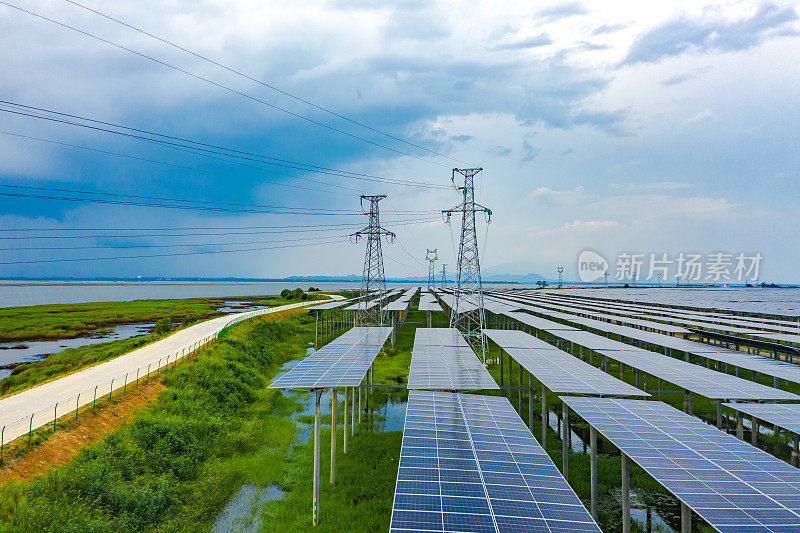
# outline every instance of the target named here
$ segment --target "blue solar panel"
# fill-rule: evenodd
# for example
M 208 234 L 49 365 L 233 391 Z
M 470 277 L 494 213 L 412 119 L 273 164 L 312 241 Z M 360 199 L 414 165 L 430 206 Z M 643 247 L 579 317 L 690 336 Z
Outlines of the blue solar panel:
M 600 531 L 569 485 L 505 398 L 410 390 L 390 532 L 415 531 L 462 532 L 485 531 Z
M 391 332 L 391 327 L 358 327 L 353 328 L 330 343 L 303 360 L 288 372 L 274 380 L 268 388 L 288 388 L 307 389 L 358 386 Z
M 562 400 L 659 482 L 716 529 L 722 532 L 779 532 L 800 531 L 800 471 L 784 462 L 697 419 L 661 402 L 604 398 L 579 398 L 566 396 Z

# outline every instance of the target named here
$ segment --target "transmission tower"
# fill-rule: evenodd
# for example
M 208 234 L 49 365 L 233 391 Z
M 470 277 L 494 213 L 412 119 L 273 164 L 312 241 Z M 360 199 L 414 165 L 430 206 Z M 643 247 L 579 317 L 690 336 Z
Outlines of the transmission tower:
M 485 212 L 490 222 L 492 211 L 474 202 L 474 176 L 481 172 L 483 168 L 461 169 L 456 168 L 451 175 L 454 185 L 456 172 L 464 177 L 464 185 L 457 188 L 462 194 L 462 200 L 459 205 L 451 209 L 443 211 L 449 224 L 451 215 L 460 213 L 462 222 L 457 262 L 457 269 L 453 308 L 450 318 L 450 326 L 459 329 L 476 351 L 480 352 L 485 364 L 486 341 L 482 331 L 485 325 L 485 317 L 475 217 L 476 212 Z
M 441 288 L 445 288 L 446 286 L 446 264 L 442 264 L 442 270 L 440 286 Z
M 434 250 L 427 249 L 426 255 L 426 259 L 429 263 L 428 285 L 427 286 L 428 290 L 431 291 L 435 290 L 435 269 L 434 264 L 438 259 L 437 249 L 432 249 Z
M 368 200 L 370 204 L 368 215 L 369 219 L 368 226 L 350 235 L 354 242 L 358 242 L 362 237 L 367 237 L 367 243 L 356 320 L 356 325 L 363 326 L 380 326 L 388 323 L 388 315 L 384 308 L 386 304 L 386 286 L 381 245 L 382 236 L 387 236 L 393 243 L 395 233 L 381 228 L 379 218 L 379 201 L 387 195 L 363 195 L 360 197 L 362 209 L 364 200 Z M 378 305 L 367 308 L 367 304 L 372 294 L 376 292 L 380 300 Z
M 558 288 L 561 289 L 563 285 L 563 275 L 564 267 L 560 265 L 557 269 L 559 277 L 558 278 Z

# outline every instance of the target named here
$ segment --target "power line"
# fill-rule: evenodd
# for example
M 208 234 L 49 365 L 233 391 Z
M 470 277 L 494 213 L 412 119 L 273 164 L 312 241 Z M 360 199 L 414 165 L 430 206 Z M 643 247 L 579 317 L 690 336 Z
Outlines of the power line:
M 0 184 L 0 187 L 19 189 L 66 193 L 83 194 L 95 196 L 108 196 L 120 198 L 130 198 L 138 200 L 154 200 L 176 202 L 184 202 L 190 204 L 197 204 L 213 206 L 229 206 L 247 208 L 257 208 L 283 210 L 291 210 L 309 214 L 344 214 L 342 215 L 363 214 L 356 210 L 334 209 L 329 209 L 305 207 L 296 207 L 253 204 L 234 203 L 230 202 L 219 202 L 165 197 L 102 192 L 86 191 L 71 189 L 3 184 Z M 404 211 L 403 214 L 432 214 L 434 211 Z
M 74 5 L 103 17 L 161 42 L 228 71 L 284 95 L 341 119 L 392 139 L 441 157 L 465 164 L 465 162 L 414 143 L 380 130 L 302 98 L 226 65 L 188 49 L 173 42 L 113 17 L 96 9 L 88 7 L 73 0 L 64 0 Z
M 0 262 L 0 265 L 34 264 L 39 263 L 57 263 L 87 261 L 115 260 L 126 259 L 126 260 L 143 258 L 184 256 L 214 254 L 219 253 L 237 253 L 242 252 L 292 248 L 330 244 L 341 243 L 342 239 L 330 240 L 332 241 L 281 246 L 267 247 L 245 248 L 233 250 L 210 250 L 191 252 L 156 254 L 147 254 L 128 256 L 116 256 L 85 258 L 63 258 L 48 260 L 36 260 L 14 261 Z
M 55 228 L 49 229 L 2 229 L 1 232 L 24 232 L 47 231 L 63 232 L 72 231 L 140 231 L 142 234 L 121 234 L 117 235 L 109 234 L 75 235 L 30 235 L 5 237 L 0 235 L 0 240 L 39 240 L 68 239 L 72 240 L 93 238 L 94 239 L 110 239 L 114 238 L 121 239 L 165 237 L 214 236 L 248 235 L 282 233 L 302 233 L 335 231 L 362 226 L 352 222 L 351 224 L 335 224 L 329 225 L 321 224 L 317 226 L 296 226 L 292 229 L 274 229 L 282 226 L 268 227 L 273 230 L 209 232 L 173 233 L 149 233 L 153 231 L 166 231 L 172 228 L 150 228 L 112 229 L 107 230 L 86 228 L 80 229 L 69 228 L 59 229 Z M 437 220 L 435 219 L 410 219 L 401 223 L 388 223 L 388 227 L 396 227 L 417 224 L 426 224 Z M 238 229 L 236 228 L 210 228 L 214 229 Z
M 252 183 L 257 183 L 325 193 L 351 197 L 351 194 L 338 191 L 329 191 L 272 181 L 253 181 L 243 177 L 221 172 L 145 158 L 101 149 L 77 145 L 60 141 L 0 130 L 1 134 L 78 149 L 150 163 L 197 172 L 211 174 L 235 179 Z M 361 192 L 357 189 L 341 185 L 336 185 L 322 181 L 293 175 L 270 169 L 265 169 L 249 165 L 244 165 L 251 168 L 277 175 L 284 176 L 300 180 L 313 182 L 319 184 L 349 190 L 355 192 Z M 225 160 L 230 163 L 236 163 Z
M 70 246 L 61 247 L 55 246 L 32 246 L 4 248 L 0 247 L 0 251 L 66 251 L 100 249 L 124 249 L 147 248 L 178 248 L 216 246 L 247 245 L 277 243 L 318 241 L 322 237 L 305 237 L 307 238 L 274 240 L 258 241 L 197 243 L 171 244 L 128 244 L 120 246 L 108 245 L 92 245 Z M 339 234 L 341 235 L 329 236 L 324 238 L 331 238 L 336 237 L 345 238 L 349 235 Z
M 75 27 L 40 14 L 0 0 L 1 4 L 73 31 L 149 60 L 202 81 L 219 88 L 259 103 L 274 109 L 330 130 L 399 154 L 442 167 L 448 167 L 448 165 L 425 159 L 353 134 L 294 112 L 232 88 L 156 58 Z
M 344 178 L 380 182 L 390 184 L 439 189 L 450 189 L 450 186 L 378 176 L 309 164 L 220 146 L 193 140 L 113 123 L 5 100 L 0 100 L 0 104 L 26 110 L 0 108 L 2 112 L 65 124 L 127 137 L 159 145 L 202 154 L 212 154 L 281 167 L 329 175 Z M 85 124 L 68 119 L 82 120 L 93 124 Z M 47 116 L 42 113 L 57 115 L 57 117 Z M 119 131 L 109 128 L 117 128 L 127 131 Z M 159 137 L 153 138 L 144 135 Z

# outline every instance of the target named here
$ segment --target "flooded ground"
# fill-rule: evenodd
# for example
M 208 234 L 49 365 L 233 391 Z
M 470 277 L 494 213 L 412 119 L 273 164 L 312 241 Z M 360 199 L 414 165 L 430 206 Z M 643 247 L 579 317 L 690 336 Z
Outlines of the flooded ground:
M 154 327 L 154 323 L 144 323 L 142 324 L 123 324 L 115 326 L 112 330 L 86 337 L 41 341 L 21 341 L 6 343 L 0 343 L 0 379 L 11 375 L 13 367 L 21 363 L 28 363 L 37 361 L 68 348 L 74 348 L 130 338 L 151 333 Z
M 252 484 L 246 483 L 230 499 L 223 510 L 214 522 L 210 530 L 211 533 L 252 533 L 258 531 L 260 523 L 261 508 L 269 501 L 282 499 L 284 493 L 278 486 L 272 485 L 262 488 Z
M 69 348 L 75 348 L 145 335 L 153 332 L 154 323 L 118 324 L 108 331 L 99 331 L 92 335 L 83 337 L 40 341 L 19 341 L 4 343 L 0 343 L 0 379 L 10 376 L 14 366 L 23 363 L 31 363 Z M 254 305 L 250 302 L 233 301 L 226 301 L 217 310 L 223 314 L 230 314 L 249 311 L 269 307 L 262 305 Z M 174 323 L 175 328 L 181 323 Z
M 276 485 L 261 487 L 245 483 L 231 498 L 212 526 L 211 533 L 234 532 L 248 533 L 259 530 L 260 524 L 261 509 L 267 502 L 281 499 L 285 493 Z M 308 442 L 313 433 L 313 425 L 306 420 L 315 415 L 315 396 L 308 392 L 283 389 L 281 394 L 298 402 L 299 408 L 290 417 L 297 427 L 294 439 L 287 452 L 288 457 L 294 447 Z M 404 395 L 394 392 L 390 392 L 388 401 L 370 410 L 373 431 L 403 431 L 407 401 L 401 399 Z M 320 412 L 322 417 L 331 414 L 331 392 L 327 391 L 322 394 L 320 402 Z M 301 360 L 293 360 L 284 364 L 274 379 L 295 367 Z M 306 349 L 307 355 L 314 353 L 314 347 L 310 347 Z M 340 421 L 339 429 L 344 430 Z M 343 402 L 343 397 L 339 396 L 339 401 Z

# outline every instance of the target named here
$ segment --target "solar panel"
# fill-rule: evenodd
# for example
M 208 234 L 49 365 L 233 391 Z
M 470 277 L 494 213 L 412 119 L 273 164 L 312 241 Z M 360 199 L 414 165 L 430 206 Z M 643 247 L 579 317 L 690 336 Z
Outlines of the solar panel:
M 688 390 L 711 399 L 766 400 L 798 400 L 800 396 L 731 375 L 646 350 L 634 349 L 630 351 L 606 350 L 597 350 L 598 353 Z
M 600 530 L 566 481 L 505 398 L 410 390 L 390 527 L 390 532 L 433 531 L 438 532 L 521 531 L 563 532 L 596 532 Z
M 420 311 L 431 312 L 440 311 L 441 313 L 442 309 L 441 307 L 437 302 L 433 301 L 428 301 L 424 302 L 420 301 L 418 308 Z
M 458 331 L 450 328 L 417 328 L 407 386 L 410 389 L 457 390 L 476 390 L 499 389 L 497 384 Z
M 383 308 L 387 311 L 404 311 L 408 308 L 410 304 L 410 300 L 404 300 L 400 299 L 390 303 Z
M 505 312 L 504 314 L 526 325 L 542 330 L 578 331 L 577 328 L 541 318 L 528 313 L 518 312 Z
M 312 310 L 321 311 L 333 309 L 352 303 L 350 300 L 345 300 L 343 301 L 337 301 L 324 303 L 310 308 Z
M 529 372 L 548 389 L 557 393 L 640 396 L 650 395 L 557 348 L 524 332 L 511 330 L 483 330 L 486 335 L 496 343 Z
M 749 354 L 721 347 L 662 334 L 588 319 L 583 319 L 582 323 L 594 329 L 640 341 L 676 350 L 750 370 L 754 370 L 760 373 L 800 383 L 800 367 L 795 365 L 753 354 Z
M 308 389 L 358 386 L 391 332 L 391 327 L 360 327 L 352 329 L 303 360 L 288 372 L 274 380 L 268 388 L 287 388 Z
M 660 483 L 717 530 L 723 532 L 779 532 L 800 531 L 800 471 L 780 460 L 662 402 L 582 397 L 562 397 L 563 401 Z
M 800 435 L 800 404 L 783 404 L 729 403 L 725 403 L 724 405 L 738 411 L 790 431 L 796 434 Z
M 604 321 L 535 308 L 536 312 L 564 318 L 573 324 L 578 324 L 605 333 L 609 333 L 681 351 L 750 370 L 800 383 L 800 367 L 753 354 L 748 354 L 724 348 L 652 331 L 647 331 L 623 325 L 609 323 Z M 556 323 L 539 318 L 540 322 L 535 328 L 549 331 L 557 331 Z M 518 313 L 513 317 L 520 320 L 522 313 Z M 658 329 L 659 324 L 650 322 Z M 550 328 L 549 324 L 555 325 Z
M 469 344 L 458 329 L 454 328 L 417 328 L 415 334 L 414 345 L 420 344 L 431 345 L 460 346 L 469 347 Z

